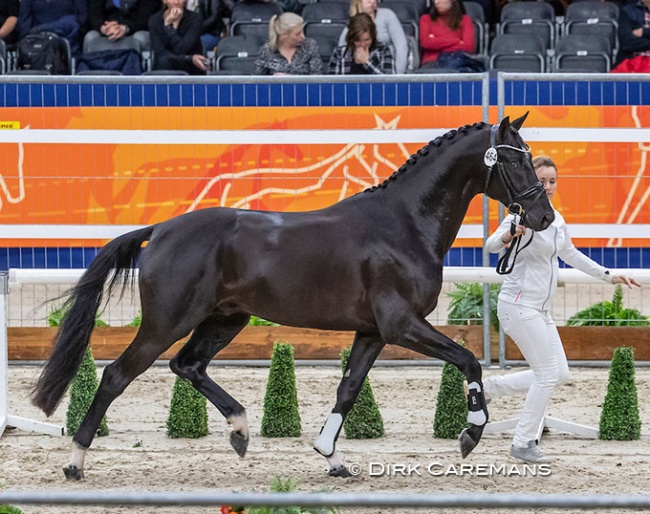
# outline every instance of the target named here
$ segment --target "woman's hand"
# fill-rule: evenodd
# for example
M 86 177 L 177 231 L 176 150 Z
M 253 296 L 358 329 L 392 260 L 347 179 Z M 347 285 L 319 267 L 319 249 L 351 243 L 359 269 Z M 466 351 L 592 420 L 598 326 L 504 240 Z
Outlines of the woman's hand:
M 501 238 L 502 242 L 506 245 L 510 244 L 511 241 L 515 238 L 525 235 L 526 231 L 526 227 L 520 224 L 516 226 L 515 233 L 511 234 L 509 231 L 504 233 Z
M 183 15 L 183 9 L 178 7 L 171 7 L 165 12 L 164 19 L 164 25 L 173 25 L 176 29 Z
M 633 285 L 641 288 L 641 284 L 637 282 L 634 278 L 623 275 L 614 275 L 612 281 L 613 284 L 624 284 L 628 286 L 631 289 Z
M 354 60 L 357 64 L 361 64 L 362 65 L 368 62 L 369 58 L 369 50 L 365 48 L 361 47 L 357 47 L 354 52 Z

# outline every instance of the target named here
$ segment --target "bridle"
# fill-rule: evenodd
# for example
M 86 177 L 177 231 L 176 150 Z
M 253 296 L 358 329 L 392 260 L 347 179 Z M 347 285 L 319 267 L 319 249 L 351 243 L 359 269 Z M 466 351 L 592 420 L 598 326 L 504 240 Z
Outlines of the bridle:
M 531 205 L 540 199 L 545 192 L 544 187 L 540 181 L 518 193 L 509 176 L 505 172 L 505 168 L 499 157 L 498 149 L 502 148 L 529 154 L 531 152 L 530 147 L 526 144 L 525 148 L 519 148 L 511 145 L 503 144 L 496 145 L 496 136 L 500 125 L 496 124 L 491 126 L 490 137 L 490 146 L 486 151 L 484 155 L 484 161 L 488 169 L 485 191 L 487 191 L 496 164 L 497 172 L 506 189 L 508 196 L 508 209 L 510 213 L 518 215 L 523 220 L 526 214 L 521 202 L 527 200 L 532 199 Z
M 508 211 L 516 217 L 511 226 L 511 235 L 515 233 L 516 225 L 523 222 L 526 212 L 522 205 L 523 201 L 530 200 L 531 205 L 537 202 L 545 193 L 544 186 L 540 181 L 518 193 L 499 158 L 498 149 L 502 148 L 520 152 L 530 154 L 530 147 L 526 144 L 525 148 L 520 148 L 510 145 L 502 144 L 496 145 L 496 137 L 500 124 L 496 124 L 491 126 L 490 137 L 490 146 L 484 154 L 484 162 L 488 168 L 485 191 L 487 191 L 495 167 L 508 195 Z M 514 238 L 504 255 L 499 259 L 496 270 L 498 274 L 508 274 L 512 272 L 517 255 L 531 243 L 534 235 L 534 231 L 528 242 L 520 249 L 521 237 Z M 510 266 L 507 265 L 514 250 L 514 255 Z M 515 221 L 519 216 L 519 222 Z

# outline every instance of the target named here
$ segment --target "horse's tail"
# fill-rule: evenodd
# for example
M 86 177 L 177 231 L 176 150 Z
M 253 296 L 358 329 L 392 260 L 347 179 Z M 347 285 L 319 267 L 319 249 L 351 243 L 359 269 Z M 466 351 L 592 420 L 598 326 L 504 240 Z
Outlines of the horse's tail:
M 68 296 L 63 308 L 68 311 L 54 339 L 52 352 L 42 371 L 41 375 L 33 392 L 32 403 L 44 411 L 48 417 L 53 413 L 75 375 L 81 363 L 95 324 L 97 312 L 102 303 L 105 283 L 111 273 L 113 274 L 107 291 L 109 295 L 117 284 L 118 278 L 123 277 L 125 285 L 135 268 L 142 243 L 149 240 L 155 226 L 149 226 L 117 237 L 102 248 L 76 285 L 63 296 Z

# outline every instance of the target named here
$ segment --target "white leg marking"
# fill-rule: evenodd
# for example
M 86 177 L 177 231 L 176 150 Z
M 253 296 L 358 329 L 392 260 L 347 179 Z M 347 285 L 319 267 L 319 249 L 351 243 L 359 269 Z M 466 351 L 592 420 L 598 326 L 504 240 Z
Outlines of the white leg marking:
M 331 413 L 328 417 L 325 424 L 321 430 L 320 436 L 317 439 L 314 444 L 314 448 L 325 457 L 333 456 L 335 449 L 335 442 L 343 422 L 343 416 L 339 413 Z
M 333 454 L 327 457 L 326 458 L 329 464 L 331 472 L 333 470 L 337 470 L 345 467 L 343 463 L 340 459 L 335 452 Z
M 87 448 L 83 448 L 79 446 L 73 442 L 73 446 L 70 461 L 67 467 L 71 468 L 75 467 L 81 470 L 84 468 L 84 462 L 87 451 Z
M 234 431 L 238 432 L 246 438 L 250 437 L 249 436 L 249 429 L 247 415 L 244 411 L 244 413 L 239 415 L 233 416 L 227 420 L 229 424 L 231 424 Z

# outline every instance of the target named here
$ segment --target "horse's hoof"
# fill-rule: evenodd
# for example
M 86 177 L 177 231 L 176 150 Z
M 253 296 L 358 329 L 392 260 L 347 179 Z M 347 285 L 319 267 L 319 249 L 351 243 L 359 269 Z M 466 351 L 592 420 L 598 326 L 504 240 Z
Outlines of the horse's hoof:
M 69 465 L 65 467 L 64 466 L 63 470 L 66 480 L 73 480 L 78 481 L 84 478 L 84 474 L 83 469 L 78 468 L 73 465 Z
M 484 429 L 484 425 L 480 426 L 476 425 L 470 425 L 470 427 L 463 430 L 459 437 L 459 442 L 461 454 L 463 459 L 467 457 L 478 444 L 481 438 Z
M 249 438 L 244 436 L 239 432 L 233 430 L 230 434 L 230 443 L 233 448 L 239 456 L 243 458 L 246 454 L 249 441 Z
M 478 442 L 473 440 L 471 436 L 468 433 L 468 429 L 464 429 L 461 433 L 459 437 L 459 442 L 461 454 L 463 459 L 467 457 L 476 446 L 477 446 Z
M 353 476 L 348 469 L 345 466 L 341 466 L 336 468 L 332 468 L 328 471 L 329 476 L 335 477 L 346 478 Z

